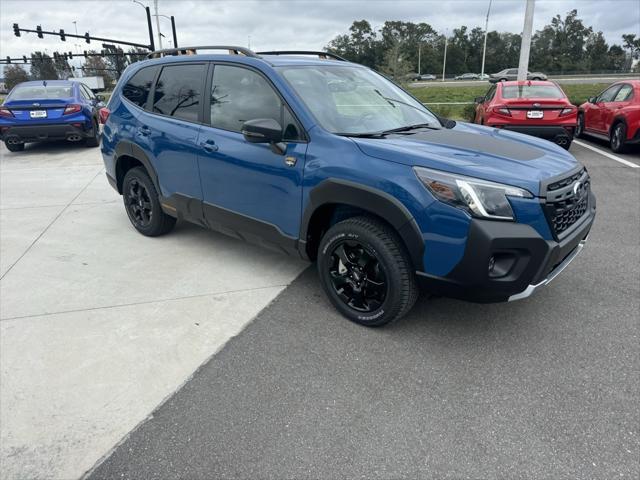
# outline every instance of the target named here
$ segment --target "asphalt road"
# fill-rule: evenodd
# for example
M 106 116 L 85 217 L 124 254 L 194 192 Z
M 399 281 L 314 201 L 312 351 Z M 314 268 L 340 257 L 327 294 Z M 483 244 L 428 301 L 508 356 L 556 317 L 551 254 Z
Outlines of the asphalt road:
M 328 305 L 311 266 L 170 398 L 122 442 L 107 459 L 90 473 L 90 479 L 243 478 L 560 478 L 583 479 L 639 478 L 640 474 L 640 316 L 640 169 L 633 169 L 575 144 L 571 151 L 589 168 L 598 202 L 598 216 L 584 252 L 554 282 L 528 299 L 508 304 L 478 305 L 442 298 L 422 298 L 408 317 L 387 328 L 367 329 L 345 321 Z M 640 165 L 638 153 L 624 157 Z

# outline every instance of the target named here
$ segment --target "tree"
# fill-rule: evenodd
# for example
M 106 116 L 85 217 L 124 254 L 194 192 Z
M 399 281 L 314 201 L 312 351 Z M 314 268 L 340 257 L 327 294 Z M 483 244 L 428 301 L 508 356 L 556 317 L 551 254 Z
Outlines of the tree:
M 17 65 L 9 65 L 4 71 L 5 80 L 6 88 L 10 91 L 14 86 L 18 84 L 29 80 L 29 77 L 27 73 L 21 66 Z
M 599 31 L 599 32 L 591 34 L 587 40 L 585 47 L 585 51 L 584 70 L 591 72 L 595 72 L 610 69 L 610 60 L 608 57 L 609 46 L 604 38 L 603 33 Z
M 37 51 L 31 55 L 31 66 L 30 70 L 32 79 L 37 80 L 55 80 L 59 78 L 53 61 L 51 57 L 48 54 Z
M 107 65 L 103 57 L 99 56 L 88 56 L 82 68 L 83 74 L 85 76 L 106 76 L 107 72 Z M 99 52 L 93 51 L 93 50 L 87 53 L 95 54 Z
M 141 60 L 144 60 L 149 52 L 145 49 L 137 47 L 131 47 L 127 52 L 128 64 L 134 63 Z
M 632 58 L 636 59 L 640 58 L 640 37 L 636 38 L 636 34 L 623 34 L 622 37 L 625 49 L 628 49 L 630 54 Z
M 369 66 L 369 67 L 374 68 L 381 53 L 379 50 L 379 44 L 376 33 L 365 19 L 359 21 L 354 21 L 349 30 L 350 34 L 340 35 L 334 38 L 325 48 L 326 51 L 335 53 L 351 61 Z
M 54 67 L 59 78 L 66 79 L 72 76 L 72 71 L 71 67 L 68 62 L 67 58 L 65 58 L 64 54 L 59 54 L 55 53 L 53 61 Z
M 383 63 L 380 67 L 382 71 L 398 81 L 404 81 L 407 74 L 412 70 L 412 66 L 402 55 L 403 44 L 399 38 L 394 38 L 390 40 L 391 44 L 384 54 Z

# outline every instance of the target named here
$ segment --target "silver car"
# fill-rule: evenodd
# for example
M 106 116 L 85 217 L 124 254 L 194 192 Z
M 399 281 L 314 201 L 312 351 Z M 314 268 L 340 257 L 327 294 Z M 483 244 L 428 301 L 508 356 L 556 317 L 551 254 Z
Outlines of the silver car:
M 505 69 L 497 73 L 491 74 L 489 80 L 491 83 L 495 83 L 503 81 L 517 80 L 518 68 L 510 68 L 509 69 Z M 527 80 L 547 80 L 547 76 L 541 72 L 527 72 Z

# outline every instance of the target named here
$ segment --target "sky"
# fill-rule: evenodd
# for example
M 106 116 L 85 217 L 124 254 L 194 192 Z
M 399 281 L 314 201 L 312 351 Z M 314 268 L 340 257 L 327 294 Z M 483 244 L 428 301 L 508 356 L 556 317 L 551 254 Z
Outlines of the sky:
M 321 50 L 333 37 L 346 32 L 354 20 L 367 19 L 375 29 L 388 20 L 398 20 L 429 23 L 436 30 L 444 33 L 462 25 L 483 27 L 489 0 L 278 0 L 159 0 L 159 15 L 175 16 L 179 46 L 225 44 L 248 46 L 255 50 L 290 49 L 304 49 Z M 130 0 L 0 0 L 0 57 L 19 57 L 35 50 L 53 51 L 100 50 L 102 41 L 87 44 L 82 40 L 69 39 L 65 42 L 51 36 L 39 40 L 35 33 L 24 34 L 19 38 L 13 35 L 12 24 L 17 23 L 23 28 L 35 29 L 38 24 L 45 30 L 75 33 L 75 25 L 80 35 L 87 31 L 96 36 L 148 44 L 148 32 L 144 8 Z M 603 32 L 609 43 L 620 43 L 622 33 L 635 33 L 640 36 L 640 0 L 535 0 L 534 31 L 548 23 L 555 14 L 563 15 L 575 8 L 585 23 Z M 493 0 L 489 22 L 489 30 L 521 32 L 526 0 Z M 160 28 L 165 37 L 162 46 L 170 48 L 171 32 L 169 20 L 160 16 Z M 153 0 L 139 0 L 144 4 L 153 8 Z

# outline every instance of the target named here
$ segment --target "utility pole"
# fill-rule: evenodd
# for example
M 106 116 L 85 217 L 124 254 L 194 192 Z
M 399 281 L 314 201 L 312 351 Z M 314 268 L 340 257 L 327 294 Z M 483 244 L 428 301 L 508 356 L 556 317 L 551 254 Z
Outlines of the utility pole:
M 448 30 L 446 30 L 445 37 L 444 53 L 443 64 L 442 80 L 443 82 L 445 81 L 446 63 L 447 50 L 448 38 Z
M 160 31 L 160 27 L 158 9 L 158 0 L 154 0 L 154 6 L 156 22 L 157 35 L 158 39 L 159 49 L 161 50 L 163 49 L 162 42 L 162 35 Z
M 534 12 L 535 4 L 535 0 L 527 0 L 526 5 L 525 17 L 522 37 L 517 80 L 519 81 L 523 81 L 527 79 L 528 65 L 529 61 Z
M 489 4 L 486 17 L 485 28 L 484 40 L 483 51 L 482 61 L 481 72 L 481 79 L 484 74 L 485 62 L 486 54 L 486 50 L 488 31 L 488 24 L 490 12 L 491 8 L 492 0 L 489 0 Z
M 419 49 L 418 47 L 419 52 L 418 61 L 418 75 L 422 74 L 421 73 L 421 43 L 419 43 Z

